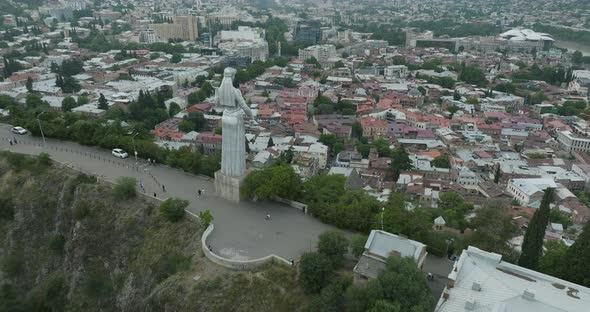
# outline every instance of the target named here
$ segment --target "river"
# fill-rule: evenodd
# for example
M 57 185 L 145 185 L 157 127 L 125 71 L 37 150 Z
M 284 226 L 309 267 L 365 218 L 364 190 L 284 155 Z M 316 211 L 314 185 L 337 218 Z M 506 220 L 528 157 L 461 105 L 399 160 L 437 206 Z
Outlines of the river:
M 585 56 L 590 56 L 590 46 L 588 45 L 581 44 L 576 42 L 566 41 L 556 40 L 554 44 L 556 46 L 562 48 L 566 48 L 573 51 L 579 50 Z

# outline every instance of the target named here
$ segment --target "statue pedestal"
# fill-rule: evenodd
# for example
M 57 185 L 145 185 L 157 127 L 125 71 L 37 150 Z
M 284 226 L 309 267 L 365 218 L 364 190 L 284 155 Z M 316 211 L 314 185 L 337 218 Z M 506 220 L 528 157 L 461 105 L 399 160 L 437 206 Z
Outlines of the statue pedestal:
M 221 171 L 215 172 L 215 190 L 218 195 L 224 199 L 232 201 L 238 203 L 240 200 L 240 188 L 245 175 L 238 177 L 233 177 L 224 175 Z

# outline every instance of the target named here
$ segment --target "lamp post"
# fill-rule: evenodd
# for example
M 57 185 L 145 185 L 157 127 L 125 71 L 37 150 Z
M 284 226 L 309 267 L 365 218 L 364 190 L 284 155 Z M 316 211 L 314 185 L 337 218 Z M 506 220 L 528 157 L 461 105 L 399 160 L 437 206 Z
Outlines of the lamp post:
M 132 142 L 134 151 L 135 161 L 136 165 L 138 162 L 138 153 L 136 149 L 136 147 L 134 141 L 135 136 L 136 136 L 140 133 L 137 133 L 132 136 Z
M 42 125 L 41 125 L 39 117 L 46 112 L 42 112 L 40 113 L 36 116 L 36 120 L 37 119 L 40 130 L 42 136 L 44 148 L 46 145 L 46 140 L 44 136 L 43 130 L 42 129 Z
M 381 229 L 383 232 L 384 228 L 384 213 L 385 207 L 382 207 L 381 210 L 382 210 L 381 217 Z
M 448 253 L 449 251 L 449 249 L 450 245 L 455 241 L 453 240 L 455 239 L 451 238 L 446 240 L 447 244 L 446 252 L 447 256 L 447 258 L 450 258 Z

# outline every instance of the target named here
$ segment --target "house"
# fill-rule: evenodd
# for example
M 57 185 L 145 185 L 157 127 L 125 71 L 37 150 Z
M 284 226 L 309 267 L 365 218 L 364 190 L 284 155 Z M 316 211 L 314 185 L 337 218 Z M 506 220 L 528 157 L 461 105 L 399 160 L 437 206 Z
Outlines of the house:
M 547 275 L 534 271 L 503 261 L 501 255 L 484 251 L 469 245 L 468 250 L 464 250 L 448 277 L 449 281 L 438 302 L 435 311 L 440 312 L 473 311 L 510 311 L 529 312 L 588 311 L 588 301 L 590 297 L 590 289 Z
M 507 191 L 522 205 L 527 206 L 541 200 L 543 196 L 543 193 L 546 188 L 557 188 L 557 184 L 555 183 L 553 179 L 548 179 L 538 178 L 536 179 L 511 179 L 508 184 Z
M 405 237 L 378 230 L 372 230 L 365 245 L 365 250 L 353 270 L 355 283 L 364 283 L 377 277 L 379 273 L 385 269 L 387 258 L 391 256 L 404 257 L 408 257 L 412 259 L 420 269 L 422 268 L 427 254 L 425 245 L 419 242 L 411 240 Z

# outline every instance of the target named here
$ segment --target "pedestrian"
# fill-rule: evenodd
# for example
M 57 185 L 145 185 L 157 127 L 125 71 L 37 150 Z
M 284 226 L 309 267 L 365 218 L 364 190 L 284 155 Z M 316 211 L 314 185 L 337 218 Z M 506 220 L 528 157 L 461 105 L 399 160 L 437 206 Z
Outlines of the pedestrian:
M 12 138 L 11 140 L 10 138 L 9 143 L 12 147 L 13 145 Z
M 151 164 L 151 160 L 152 159 L 148 158 L 148 163 Z
M 155 191 L 153 195 L 155 197 L 157 197 L 157 195 Z
M 14 145 L 15 144 L 17 144 L 17 142 L 16 138 L 13 138 Z
M 270 214 L 267 214 L 265 218 L 266 220 L 270 220 L 271 218 Z
M 294 260 L 292 258 L 290 261 L 292 266 L 296 265 L 295 264 Z
M 212 248 L 210 244 L 208 246 L 209 251 L 212 251 Z
M 166 192 L 165 185 L 162 184 L 162 189 L 164 193 Z
M 204 195 L 204 189 L 201 189 L 200 192 L 203 197 Z
M 202 193 L 201 189 L 198 189 L 198 197 L 200 198 Z
M 428 280 L 433 280 L 434 278 L 433 274 L 429 272 L 428 275 Z

